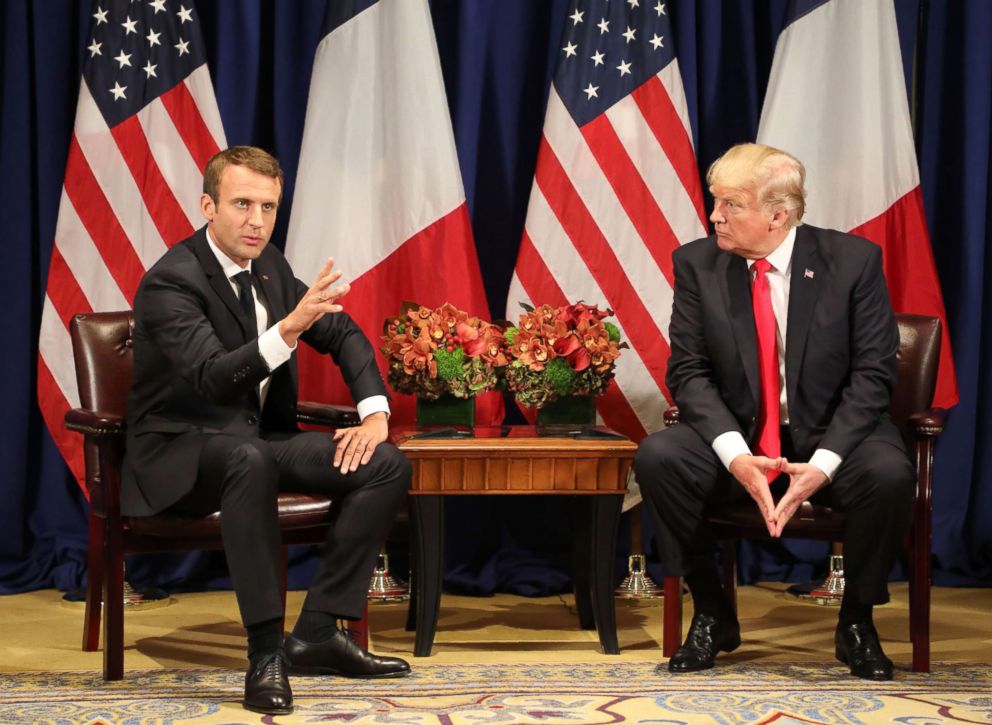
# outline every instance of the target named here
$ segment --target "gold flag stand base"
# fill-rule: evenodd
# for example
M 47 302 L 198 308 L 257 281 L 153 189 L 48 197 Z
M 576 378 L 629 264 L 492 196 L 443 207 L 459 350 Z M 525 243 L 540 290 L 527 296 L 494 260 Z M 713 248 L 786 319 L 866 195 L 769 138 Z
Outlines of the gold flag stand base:
M 123 603 L 126 611 L 143 611 L 167 607 L 173 602 L 169 594 L 163 590 L 154 588 L 140 592 L 136 590 L 125 580 L 123 590 Z M 61 599 L 61 605 L 68 608 L 79 609 L 85 609 L 85 589 L 66 592 Z
M 798 584 L 790 586 L 787 590 L 787 594 L 799 600 L 823 606 L 839 606 L 843 597 L 845 585 L 843 561 L 843 556 L 834 554 L 830 558 L 829 573 L 823 581 L 818 583 Z
M 628 574 L 615 591 L 617 598 L 626 599 L 657 599 L 663 597 L 663 589 L 656 584 L 647 573 L 644 554 L 634 554 L 628 557 Z
M 387 602 L 408 600 L 409 596 L 409 588 L 407 584 L 393 577 L 389 572 L 388 555 L 384 552 L 379 554 L 369 587 L 368 596 L 368 602 Z

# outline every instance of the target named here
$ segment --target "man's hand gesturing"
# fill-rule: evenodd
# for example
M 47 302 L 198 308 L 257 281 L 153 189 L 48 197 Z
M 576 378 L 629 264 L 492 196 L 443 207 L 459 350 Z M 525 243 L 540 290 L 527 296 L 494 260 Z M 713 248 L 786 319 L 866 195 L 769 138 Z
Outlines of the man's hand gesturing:
M 334 260 L 330 257 L 321 270 L 314 284 L 310 287 L 292 312 L 278 323 L 278 329 L 287 346 L 293 347 L 301 335 L 326 314 L 341 312 L 344 308 L 335 302 L 350 290 L 350 285 L 346 284 L 334 288 L 330 286 L 342 276 L 341 271 L 332 271 Z
M 746 490 L 759 507 L 770 535 L 775 536 L 775 505 L 769 487 L 767 471 L 779 471 L 786 462 L 784 458 L 770 458 L 763 456 L 742 455 L 736 457 L 731 463 L 729 471 Z

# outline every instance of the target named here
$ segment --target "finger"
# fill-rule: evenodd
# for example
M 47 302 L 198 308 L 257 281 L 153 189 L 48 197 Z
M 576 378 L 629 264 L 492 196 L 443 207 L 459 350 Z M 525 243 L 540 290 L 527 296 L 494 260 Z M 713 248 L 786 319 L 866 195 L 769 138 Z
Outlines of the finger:
M 316 276 L 316 281 L 310 288 L 310 292 L 316 289 L 320 286 L 321 280 L 329 276 L 335 261 L 329 257 Z
M 343 272 L 335 270 L 325 275 L 318 277 L 313 286 L 317 291 L 325 292 L 333 283 L 337 281 L 343 276 Z
M 361 461 L 361 465 L 365 465 L 369 463 L 371 459 L 378 444 L 376 441 L 369 441 L 364 454 Z
M 356 435 L 350 438 L 341 463 L 341 474 L 347 474 L 352 465 L 352 462 L 355 456 L 359 440 L 358 436 Z
M 352 472 L 356 471 L 361 464 L 363 458 L 369 442 L 366 438 L 360 437 L 356 437 L 356 444 L 350 464 L 350 469 Z
M 333 467 L 338 468 L 341 466 L 348 442 L 354 434 L 354 429 L 339 429 L 335 434 L 338 444 L 335 450 L 333 462 Z

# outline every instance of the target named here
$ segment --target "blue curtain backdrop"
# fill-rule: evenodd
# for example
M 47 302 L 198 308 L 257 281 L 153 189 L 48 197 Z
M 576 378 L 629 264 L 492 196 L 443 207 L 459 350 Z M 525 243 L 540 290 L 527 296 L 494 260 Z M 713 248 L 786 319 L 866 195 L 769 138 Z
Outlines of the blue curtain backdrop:
M 84 50 L 93 8 L 88 0 L 7 0 L 0 11 L 0 159 L 3 210 L 7 225 L 0 239 L 2 334 L 7 351 L 0 386 L 0 532 L 0 592 L 79 587 L 85 574 L 86 503 L 46 432 L 36 405 L 37 335 Z M 992 264 L 989 260 L 990 142 L 992 115 L 992 6 L 984 0 L 895 0 L 916 129 L 924 198 L 953 337 L 962 398 L 938 447 L 934 499 L 934 558 L 937 583 L 992 584 L 992 532 L 980 524 L 992 517 L 992 419 L 987 402 L 992 381 L 992 342 L 982 322 L 992 317 Z M 501 316 L 523 224 L 544 112 L 568 0 L 434 0 L 432 10 L 464 182 L 487 292 L 494 318 Z M 326 0 L 218 0 L 197 5 L 227 141 L 265 146 L 281 159 L 287 174 L 286 201 L 275 236 L 282 246 L 291 203 L 313 56 Z M 766 83 L 787 0 L 672 0 L 668 1 L 701 172 L 729 145 L 755 137 Z M 531 498 L 460 501 L 448 521 L 447 585 L 463 591 L 547 593 L 567 587 L 568 514 L 558 502 Z M 131 578 L 177 589 L 225 585 L 222 560 L 218 555 L 144 557 L 130 562 Z M 747 550 L 743 572 L 746 579 L 809 578 L 822 560 L 822 547 L 759 547 Z M 293 583 L 304 584 L 313 561 L 299 550 Z

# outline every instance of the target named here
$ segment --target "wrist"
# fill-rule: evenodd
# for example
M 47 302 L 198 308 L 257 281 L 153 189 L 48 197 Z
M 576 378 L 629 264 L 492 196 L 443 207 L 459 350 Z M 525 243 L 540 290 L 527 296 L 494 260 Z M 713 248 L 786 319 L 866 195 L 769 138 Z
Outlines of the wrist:
M 278 330 L 284 342 L 290 347 L 294 347 L 297 343 L 300 334 L 302 334 L 302 330 L 293 325 L 288 317 L 282 319 L 278 324 Z

